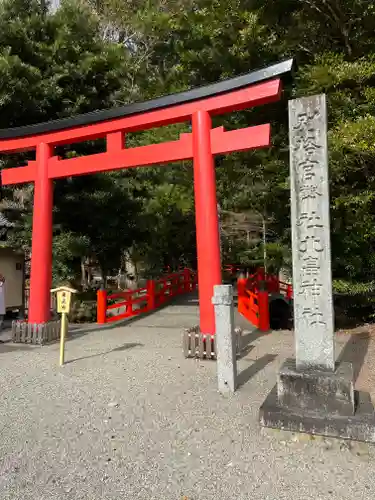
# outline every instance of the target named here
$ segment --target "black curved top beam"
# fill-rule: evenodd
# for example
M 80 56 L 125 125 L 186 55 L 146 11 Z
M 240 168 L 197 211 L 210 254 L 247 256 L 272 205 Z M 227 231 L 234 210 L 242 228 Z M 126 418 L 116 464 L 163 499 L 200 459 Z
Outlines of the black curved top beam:
M 133 103 L 120 107 L 96 111 L 67 118 L 59 119 L 32 125 L 6 129 L 0 129 L 0 139 L 13 139 L 72 128 L 139 114 L 207 98 L 226 93 L 290 73 L 293 67 L 293 59 L 289 59 L 255 71 L 216 83 L 200 87 L 170 95 L 138 103 Z

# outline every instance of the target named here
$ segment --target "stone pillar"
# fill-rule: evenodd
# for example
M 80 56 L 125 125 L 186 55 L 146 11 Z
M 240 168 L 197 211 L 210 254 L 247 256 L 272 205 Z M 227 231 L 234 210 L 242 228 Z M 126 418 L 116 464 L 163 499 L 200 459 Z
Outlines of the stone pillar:
M 294 313 L 296 344 L 296 365 L 298 369 L 312 368 L 333 371 L 335 367 L 331 267 L 330 229 L 328 170 L 327 123 L 325 94 L 291 101 L 289 107 L 290 158 L 291 202 L 291 218 L 293 265 Z
M 224 393 L 232 392 L 236 391 L 237 379 L 236 348 L 237 345 L 234 324 L 233 294 L 232 285 L 214 285 L 214 295 L 212 299 L 212 303 L 215 309 L 216 345 L 217 366 L 218 386 L 219 392 Z
M 289 108 L 291 206 L 294 318 L 296 358 L 287 360 L 280 369 L 276 385 L 260 409 L 260 421 L 263 426 L 280 428 L 292 431 L 368 441 L 375 441 L 375 417 L 369 397 L 364 405 L 362 400 L 363 396 L 355 393 L 352 366 L 349 362 L 335 366 L 330 240 L 328 167 L 327 122 L 326 99 L 324 94 L 290 101 Z

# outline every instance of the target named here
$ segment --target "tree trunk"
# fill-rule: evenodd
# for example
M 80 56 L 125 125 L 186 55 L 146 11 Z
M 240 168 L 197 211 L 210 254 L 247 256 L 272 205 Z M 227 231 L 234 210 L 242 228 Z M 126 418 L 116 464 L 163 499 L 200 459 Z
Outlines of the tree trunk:
M 131 289 L 136 289 L 138 288 L 139 280 L 137 265 L 135 261 L 132 258 L 131 254 L 128 252 L 124 255 L 125 273 L 125 287 Z
M 88 262 L 87 275 L 87 281 L 88 287 L 91 287 L 92 285 L 92 276 L 91 259 L 89 259 Z
M 86 257 L 81 257 L 81 285 L 83 290 L 87 289 L 88 285 L 87 279 L 86 268 L 86 261 L 87 263 Z

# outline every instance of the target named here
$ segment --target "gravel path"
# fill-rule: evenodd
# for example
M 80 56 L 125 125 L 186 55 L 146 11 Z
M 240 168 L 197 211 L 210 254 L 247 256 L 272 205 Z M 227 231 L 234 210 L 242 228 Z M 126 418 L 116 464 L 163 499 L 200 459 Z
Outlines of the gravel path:
M 192 303 L 188 305 L 174 305 L 122 327 L 99 330 L 93 329 L 87 334 L 76 332 L 67 345 L 66 358 L 68 362 L 63 368 L 58 368 L 58 344 L 40 347 L 0 344 L 1 403 L 0 408 L 0 500 L 102 499 L 157 500 L 319 500 L 373 499 L 375 495 L 374 448 L 367 445 L 320 439 L 261 429 L 257 420 L 258 409 L 276 380 L 276 370 L 285 358 L 293 354 L 291 332 L 279 332 L 264 336 L 249 333 L 247 354 L 239 362 L 244 383 L 234 396 L 224 397 L 216 392 L 215 363 L 183 359 L 181 345 L 181 328 L 196 324 L 197 306 Z M 375 343 L 362 332 L 354 339 L 356 359 L 367 361 L 357 379 L 362 389 L 370 378 L 369 363 L 375 363 Z M 342 334 L 337 337 L 340 349 L 349 337 Z

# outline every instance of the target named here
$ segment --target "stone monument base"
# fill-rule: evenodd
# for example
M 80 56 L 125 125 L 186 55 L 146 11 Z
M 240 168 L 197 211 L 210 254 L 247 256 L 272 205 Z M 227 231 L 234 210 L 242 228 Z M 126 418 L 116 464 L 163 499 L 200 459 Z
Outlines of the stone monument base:
M 12 322 L 12 341 L 16 343 L 26 343 L 38 345 L 42 345 L 60 338 L 60 320 L 53 320 L 46 323 L 29 323 L 24 320 L 16 320 Z
M 354 391 L 353 372 L 351 364 L 345 363 L 338 364 L 334 373 L 317 370 L 296 370 L 295 360 L 287 360 L 281 368 L 278 377 L 277 383 L 261 407 L 259 417 L 262 426 L 296 432 L 369 442 L 375 442 L 375 413 L 369 394 L 360 392 Z

